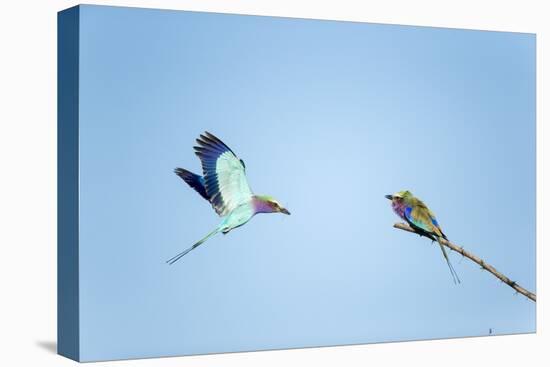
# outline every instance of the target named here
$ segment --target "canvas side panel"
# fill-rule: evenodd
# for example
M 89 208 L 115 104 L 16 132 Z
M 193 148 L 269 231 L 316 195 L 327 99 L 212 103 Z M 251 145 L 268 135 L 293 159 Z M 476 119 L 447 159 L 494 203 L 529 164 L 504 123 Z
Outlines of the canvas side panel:
M 58 13 L 58 124 L 57 132 L 58 144 L 58 208 L 57 289 L 57 349 L 59 354 L 74 360 L 79 360 L 79 244 L 78 229 L 79 197 L 78 182 L 79 178 L 78 147 L 79 101 L 79 7 L 74 7 Z

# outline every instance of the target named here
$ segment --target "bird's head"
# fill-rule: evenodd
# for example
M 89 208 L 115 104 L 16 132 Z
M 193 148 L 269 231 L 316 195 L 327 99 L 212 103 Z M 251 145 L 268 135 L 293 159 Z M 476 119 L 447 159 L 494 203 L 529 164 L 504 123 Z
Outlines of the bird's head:
M 408 202 L 413 196 L 411 192 L 407 190 L 403 190 L 405 191 L 400 191 L 392 195 L 385 195 L 386 198 L 390 200 L 394 203 Z
M 264 195 L 256 195 L 255 200 L 258 212 L 265 213 L 272 213 L 276 212 L 285 214 L 290 216 L 290 212 L 277 201 L 277 200 L 270 196 Z

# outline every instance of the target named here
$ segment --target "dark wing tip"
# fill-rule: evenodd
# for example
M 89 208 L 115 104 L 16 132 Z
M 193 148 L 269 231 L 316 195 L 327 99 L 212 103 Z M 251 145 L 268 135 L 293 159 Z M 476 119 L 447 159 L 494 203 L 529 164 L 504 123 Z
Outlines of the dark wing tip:
M 182 168 L 178 167 L 174 169 L 174 173 L 179 177 L 185 181 L 187 183 L 191 185 L 192 181 L 193 183 L 193 178 L 194 174 L 191 172 Z
M 179 176 L 182 177 L 187 175 L 188 171 L 182 168 L 178 167 L 177 166 L 174 170 L 174 173 Z
M 205 135 L 201 134 L 198 139 L 196 139 L 197 144 L 201 147 L 207 148 L 211 150 L 218 151 L 218 152 L 226 150 L 226 146 L 223 143 L 221 144 Z
M 234 155 L 236 156 L 234 152 L 220 139 L 213 134 L 207 131 L 202 134 L 200 134 L 198 139 L 196 139 L 199 146 L 206 148 L 222 153 L 226 151 L 230 151 Z
M 220 142 L 222 141 L 213 134 L 207 131 L 206 132 L 205 130 L 204 135 L 207 137 L 213 140 L 220 141 Z

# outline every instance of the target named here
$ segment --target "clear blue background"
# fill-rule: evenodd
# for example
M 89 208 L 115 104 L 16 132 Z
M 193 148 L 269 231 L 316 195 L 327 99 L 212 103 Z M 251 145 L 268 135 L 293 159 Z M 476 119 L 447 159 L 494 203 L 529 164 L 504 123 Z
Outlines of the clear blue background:
M 80 275 L 81 358 L 89 360 L 469 336 L 535 331 L 535 304 L 455 253 L 450 256 L 463 284 L 455 286 L 438 247 L 426 239 L 391 228 L 397 219 L 383 195 L 407 188 L 430 205 L 451 240 L 478 255 L 528 289 L 535 291 L 535 35 L 525 34 L 119 8 L 84 6 L 81 11 L 80 90 Z M 171 267 L 164 261 L 201 238 L 220 221 L 210 206 L 172 172 L 178 166 L 200 173 L 200 163 L 193 153 L 194 139 L 205 129 L 223 139 L 246 163 L 252 190 L 277 197 L 293 215 L 261 215 L 226 236 L 218 235 Z

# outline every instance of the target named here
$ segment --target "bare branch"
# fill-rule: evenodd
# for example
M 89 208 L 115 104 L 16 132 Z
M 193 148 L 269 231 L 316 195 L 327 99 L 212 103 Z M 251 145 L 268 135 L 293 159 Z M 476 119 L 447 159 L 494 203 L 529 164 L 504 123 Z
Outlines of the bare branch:
M 500 280 L 506 284 L 511 287 L 517 292 L 536 302 L 536 294 L 529 291 L 519 285 L 498 271 L 492 266 L 480 258 L 475 255 L 452 243 L 444 239 L 440 239 L 441 244 L 471 260 L 481 266 L 481 268 L 488 271 Z M 410 226 L 404 223 L 396 223 L 393 227 L 412 233 L 417 233 Z

